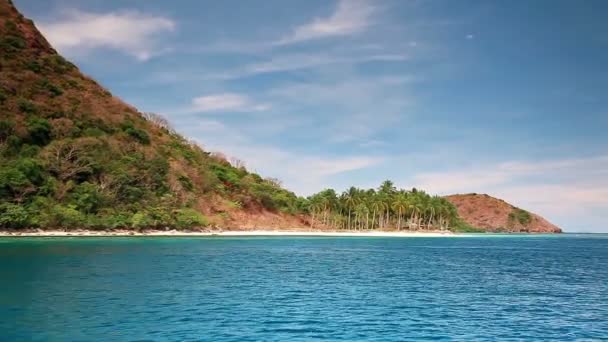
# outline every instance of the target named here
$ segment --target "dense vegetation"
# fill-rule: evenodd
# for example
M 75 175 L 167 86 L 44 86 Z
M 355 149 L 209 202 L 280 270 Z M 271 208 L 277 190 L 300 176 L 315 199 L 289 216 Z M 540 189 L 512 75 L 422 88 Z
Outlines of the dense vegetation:
M 410 191 L 396 189 L 392 182 L 387 180 L 376 189 L 360 189 L 352 187 L 338 196 L 333 189 L 325 190 L 308 198 L 307 207 L 311 217 L 312 225 L 320 225 L 340 229 L 395 229 L 399 230 L 406 229 L 445 230 L 449 229 L 458 230 L 466 230 L 470 228 L 459 220 L 457 212 L 454 206 L 444 198 L 430 195 L 414 188 Z
M 222 156 L 210 154 L 176 134 L 162 117 L 152 114 L 141 114 L 112 95 L 55 52 L 29 21 L 19 14 L 9 1 L 0 1 L 0 228 L 158 228 L 163 227 L 184 228 L 226 224 L 232 210 L 264 210 L 296 212 L 297 199 L 294 194 L 281 188 L 277 182 L 249 172 L 242 166 L 235 167 Z

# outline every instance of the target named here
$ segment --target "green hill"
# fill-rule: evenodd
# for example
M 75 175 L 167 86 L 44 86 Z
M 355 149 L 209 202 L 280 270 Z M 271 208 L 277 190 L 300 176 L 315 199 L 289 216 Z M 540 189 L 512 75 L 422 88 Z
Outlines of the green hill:
M 9 0 L 0 0 L 0 226 L 7 228 L 43 227 L 48 228 L 158 228 L 162 227 L 183 228 L 231 224 L 237 215 L 239 220 L 248 220 L 270 212 L 274 221 L 286 220 L 291 225 L 302 223 L 280 213 L 297 213 L 300 209 L 297 197 L 277 184 L 243 168 L 234 167 L 220 155 L 212 155 L 175 133 L 162 117 L 152 114 L 143 114 L 121 101 L 57 53 L 35 27 L 32 21 L 23 17 Z

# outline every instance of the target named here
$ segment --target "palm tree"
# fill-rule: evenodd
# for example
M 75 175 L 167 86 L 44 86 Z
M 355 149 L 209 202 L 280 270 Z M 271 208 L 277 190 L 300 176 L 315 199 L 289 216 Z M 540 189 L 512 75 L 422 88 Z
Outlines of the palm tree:
M 343 195 L 345 207 L 348 209 L 348 228 L 350 231 L 351 227 L 351 213 L 357 202 L 356 195 L 357 197 L 357 189 L 354 187 L 350 187 L 347 192 L 346 191 Z
M 374 226 L 376 216 L 376 214 L 382 211 L 383 207 L 383 203 L 379 198 L 375 197 L 372 199 L 371 207 L 373 211 L 372 218 L 372 229 Z
M 457 219 L 458 215 L 455 207 L 445 199 L 437 196 L 431 196 L 423 191 L 416 189 L 409 191 L 397 190 L 391 181 L 384 181 L 376 190 L 372 189 L 364 190 L 355 187 L 351 187 L 345 191 L 338 197 L 333 189 L 327 189 L 305 199 L 297 207 L 304 211 L 308 210 L 311 215 L 311 226 L 315 226 L 319 222 L 336 228 L 351 229 L 385 229 L 393 222 L 398 230 L 403 229 L 403 220 L 407 221 L 408 227 L 432 229 L 434 227 L 441 229 L 449 229 L 449 225 Z M 321 214 L 323 219 L 319 220 Z
M 410 206 L 411 210 L 411 215 L 410 220 L 414 225 L 417 228 L 419 228 L 419 218 L 418 218 L 422 208 L 422 206 L 418 197 L 418 196 L 414 195 L 413 197 L 412 195 L 412 201 Z
M 364 203 L 360 203 L 356 206 L 355 211 L 356 217 L 355 224 L 358 229 L 360 229 L 362 225 L 362 217 L 368 213 L 368 209 L 366 205 Z
M 315 202 L 312 202 L 310 206 L 311 214 L 312 212 L 311 228 L 314 228 L 315 222 L 315 217 L 317 212 L 321 210 L 322 206 L 323 205 L 319 202 L 315 201 Z M 312 200 L 314 201 L 314 199 Z
M 385 180 L 380 186 L 378 190 L 379 193 L 383 193 L 388 195 L 392 195 L 393 194 L 397 191 L 395 187 L 393 182 L 389 180 Z
M 402 215 L 403 211 L 405 211 L 407 207 L 407 201 L 404 195 L 403 194 L 399 194 L 394 197 L 392 204 L 392 208 L 397 214 L 398 223 L 397 224 L 397 229 L 401 231 L 401 223 Z

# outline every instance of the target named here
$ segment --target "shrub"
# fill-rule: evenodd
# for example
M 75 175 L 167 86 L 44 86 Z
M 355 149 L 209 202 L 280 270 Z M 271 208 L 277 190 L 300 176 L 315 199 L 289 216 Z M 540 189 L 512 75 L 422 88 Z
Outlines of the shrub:
M 5 28 L 7 33 L 12 35 L 16 35 L 19 34 L 18 26 L 17 25 L 14 21 L 10 20 L 6 20 L 5 23 Z
M 40 185 L 44 182 L 45 178 L 45 172 L 44 168 L 39 161 L 31 158 L 22 158 L 15 161 L 12 165 L 24 175 L 31 183 L 36 185 Z
M 43 79 L 41 83 L 41 86 L 50 93 L 51 97 L 55 97 L 59 96 L 63 94 L 63 89 L 53 84 L 47 79 Z
M 31 71 L 36 73 L 40 73 L 42 70 L 42 66 L 38 61 L 34 60 L 28 60 L 25 65 L 25 68 Z
M 79 211 L 75 205 L 71 205 L 65 206 L 57 204 L 58 205 L 53 206 L 51 212 L 52 221 L 52 225 L 59 227 L 67 228 L 78 227 L 83 227 L 87 225 L 87 218 L 84 214 Z
M 123 212 L 118 212 L 111 210 L 98 213 L 97 218 L 97 226 L 100 228 L 108 228 L 112 229 L 121 228 L 127 228 L 131 226 L 131 220 L 132 214 Z
M 243 205 L 241 201 L 236 200 L 234 201 L 227 201 L 226 203 L 230 208 L 237 209 L 242 209 L 243 207 Z
M 193 183 L 192 182 L 188 177 L 184 175 L 180 175 L 178 178 L 178 180 L 183 187 L 185 189 L 188 191 L 193 191 L 194 187 Z
M 51 127 L 48 121 L 44 119 L 35 118 L 30 120 L 27 124 L 29 139 L 31 143 L 41 146 L 48 144 L 52 138 Z
M 208 226 L 208 221 L 205 216 L 193 209 L 189 208 L 182 209 L 176 210 L 175 215 L 175 219 L 177 227 L 182 229 L 187 228 L 204 227 Z
M 514 222 L 518 222 L 522 225 L 526 225 L 530 223 L 532 219 L 532 217 L 530 213 L 522 209 L 518 208 L 513 208 L 512 212 L 509 215 L 509 222 L 511 226 Z
M 22 143 L 22 139 L 15 135 L 12 135 L 7 138 L 5 142 L 6 147 L 3 153 L 3 155 L 8 156 L 18 154 L 23 142 Z
M 23 49 L 27 46 L 26 42 L 23 38 L 11 35 L 6 36 L 0 40 L 0 49 L 6 52 L 10 53 L 17 52 Z
M 59 55 L 51 55 L 44 58 L 44 62 L 45 66 L 47 66 L 52 70 L 58 73 L 65 73 L 76 68 L 73 64 L 69 62 Z
M 14 133 L 15 122 L 14 121 L 4 120 L 0 120 L 0 142 L 4 142 L 10 136 Z
M 35 105 L 30 101 L 26 99 L 22 98 L 17 99 L 17 105 L 20 111 L 27 114 L 32 114 L 36 113 L 37 109 Z
M 0 227 L 14 229 L 26 228 L 31 226 L 30 217 L 29 213 L 24 206 L 10 203 L 0 203 Z
M 0 198 L 6 199 L 7 198 L 13 198 L 19 196 L 28 192 L 32 187 L 31 183 L 26 175 L 13 165 L 7 165 L 7 166 L 0 168 Z
M 104 131 L 98 128 L 92 127 L 94 128 L 88 128 L 83 131 L 81 135 L 87 137 L 100 137 L 106 134 Z
M 40 151 L 40 146 L 27 144 L 23 144 L 25 145 L 21 145 L 19 152 L 20 157 L 32 158 L 33 157 L 37 156 Z
M 139 142 L 146 145 L 150 143 L 150 139 L 149 136 L 146 131 L 137 128 L 131 127 L 125 130 L 126 133 L 130 136 L 135 139 Z
M 75 206 L 78 210 L 88 214 L 92 213 L 96 213 L 99 208 L 104 205 L 104 197 L 97 186 L 87 182 L 85 182 L 75 187 L 71 195 L 71 201 Z
M 152 220 L 150 216 L 145 212 L 136 212 L 131 218 L 131 227 L 133 228 L 140 229 L 144 229 L 150 227 L 153 221 Z

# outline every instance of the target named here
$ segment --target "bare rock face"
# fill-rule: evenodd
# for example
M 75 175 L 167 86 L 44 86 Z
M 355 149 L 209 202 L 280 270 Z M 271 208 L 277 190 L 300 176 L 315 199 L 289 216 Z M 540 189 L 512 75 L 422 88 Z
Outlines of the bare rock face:
M 535 214 L 516 207 L 500 199 L 495 198 L 485 194 L 458 194 L 445 197 L 457 208 L 459 215 L 465 222 L 474 227 L 489 232 L 514 232 L 537 233 L 561 233 L 562 230 L 545 219 Z

